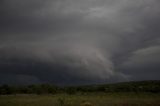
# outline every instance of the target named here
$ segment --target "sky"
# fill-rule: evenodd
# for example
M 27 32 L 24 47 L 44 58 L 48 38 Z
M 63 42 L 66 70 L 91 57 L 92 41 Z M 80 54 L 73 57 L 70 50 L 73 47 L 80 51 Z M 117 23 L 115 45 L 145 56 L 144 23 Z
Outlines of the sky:
M 48 83 L 60 85 L 74 85 L 93 84 L 110 83 L 130 81 L 153 80 L 160 80 L 160 4 L 160 0 L 0 0 L 0 84 L 33 84 Z

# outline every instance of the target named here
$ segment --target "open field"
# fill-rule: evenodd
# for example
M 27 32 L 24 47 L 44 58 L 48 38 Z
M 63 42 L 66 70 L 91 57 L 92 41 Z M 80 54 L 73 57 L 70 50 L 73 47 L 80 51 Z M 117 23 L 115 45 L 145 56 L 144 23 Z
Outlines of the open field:
M 48 95 L 30 95 L 26 94 L 24 95 L 20 94 L 14 95 L 1 95 L 0 98 L 0 106 L 160 106 L 160 94 L 144 93 L 95 93 L 77 94 L 71 95 L 63 93 L 62 94 Z

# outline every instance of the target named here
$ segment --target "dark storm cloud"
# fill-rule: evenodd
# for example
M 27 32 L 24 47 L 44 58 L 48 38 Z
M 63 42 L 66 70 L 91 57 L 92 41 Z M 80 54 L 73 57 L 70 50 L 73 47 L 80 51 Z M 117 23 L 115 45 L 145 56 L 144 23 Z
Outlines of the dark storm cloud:
M 152 46 L 150 47 L 141 49 L 133 52 L 129 58 L 121 65 L 122 68 L 125 73 L 133 75 L 132 76 L 131 80 L 137 80 L 146 79 L 144 80 L 151 79 L 159 79 L 160 71 L 159 72 L 160 66 L 159 67 L 160 63 L 160 46 Z
M 160 66 L 159 56 L 160 42 L 160 7 L 160 0 L 83 0 L 44 0 L 2 0 L 0 4 L 0 75 L 6 77 L 1 77 L 1 83 L 5 82 L 9 82 L 9 79 L 16 82 L 24 76 L 25 76 L 21 83 L 26 82 L 38 83 L 42 82 L 43 83 L 50 82 L 58 84 L 79 84 L 111 82 L 134 80 L 159 79 L 160 71 L 159 73 Z

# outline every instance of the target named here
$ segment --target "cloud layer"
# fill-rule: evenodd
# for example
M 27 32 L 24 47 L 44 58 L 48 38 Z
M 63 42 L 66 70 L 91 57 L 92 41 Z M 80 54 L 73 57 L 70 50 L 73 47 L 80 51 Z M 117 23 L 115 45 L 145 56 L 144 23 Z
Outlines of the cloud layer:
M 0 83 L 21 83 L 19 84 L 28 83 L 44 83 L 67 84 L 81 84 L 98 83 L 113 82 L 135 80 L 158 80 L 160 75 L 160 35 L 160 6 L 160 0 L 90 0 L 53 0 L 55 1 L 49 0 L 2 0 L 0 3 L 0 17 L 1 15 L 0 24 L 0 77 Z

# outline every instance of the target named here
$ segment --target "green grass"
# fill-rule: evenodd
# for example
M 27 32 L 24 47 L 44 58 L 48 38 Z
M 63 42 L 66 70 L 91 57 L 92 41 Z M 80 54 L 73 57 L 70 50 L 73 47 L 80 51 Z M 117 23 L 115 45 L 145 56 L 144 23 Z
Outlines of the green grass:
M 89 94 L 81 94 L 69 95 L 65 94 L 47 95 L 4 95 L 0 96 L 0 106 L 160 106 L 160 94 L 142 93 L 137 94 L 135 93 L 91 93 Z

